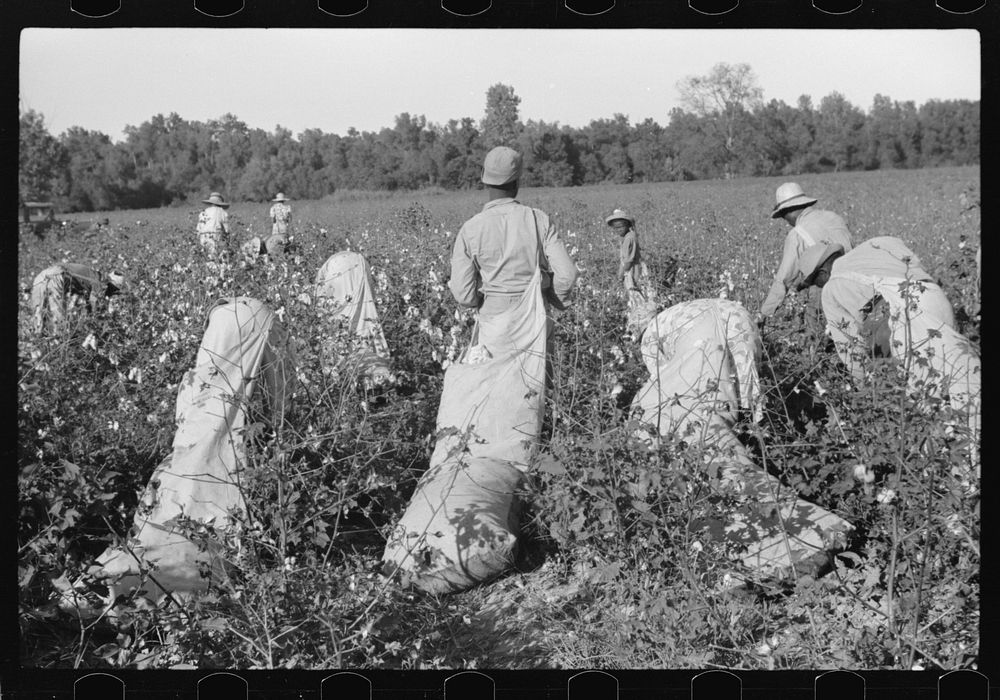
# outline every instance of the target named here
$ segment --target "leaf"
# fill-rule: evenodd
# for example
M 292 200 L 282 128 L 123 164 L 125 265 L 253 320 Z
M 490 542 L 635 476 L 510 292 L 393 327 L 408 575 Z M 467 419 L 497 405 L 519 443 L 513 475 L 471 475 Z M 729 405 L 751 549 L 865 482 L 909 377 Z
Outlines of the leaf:
M 228 628 L 229 624 L 225 618 L 219 617 L 201 621 L 200 626 L 202 630 L 209 630 L 224 631 Z
M 853 552 L 841 552 L 836 555 L 837 558 L 843 559 L 851 563 L 851 568 L 860 567 L 863 562 L 862 558 L 857 554 Z
M 555 475 L 562 475 L 567 473 L 566 469 L 558 459 L 551 455 L 546 454 L 541 457 L 538 462 L 537 467 L 538 470 L 544 473 Z
M 643 501 L 634 499 L 631 501 L 631 505 L 633 508 L 641 513 L 647 513 L 651 508 L 651 506 Z

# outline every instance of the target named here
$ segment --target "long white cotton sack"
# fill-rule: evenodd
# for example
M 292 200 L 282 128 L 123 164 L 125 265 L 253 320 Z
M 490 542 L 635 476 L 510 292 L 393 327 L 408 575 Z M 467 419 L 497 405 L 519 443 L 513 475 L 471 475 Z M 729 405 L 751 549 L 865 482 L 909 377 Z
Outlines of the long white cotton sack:
M 385 550 L 383 571 L 390 576 L 398 569 L 406 572 L 410 583 L 429 593 L 446 593 L 461 590 L 494 577 L 511 566 L 516 552 L 520 511 L 519 492 L 524 474 L 505 460 L 465 457 L 450 459 L 432 468 L 424 475 Z
M 402 570 L 416 587 L 434 593 L 457 591 L 497 576 L 512 565 L 517 543 L 520 484 L 537 449 L 544 407 L 548 320 L 537 272 L 529 288 L 507 313 L 480 317 L 472 348 L 463 355 L 462 361 L 447 369 L 437 419 L 437 440 L 428 469 L 387 544 L 383 557 L 387 575 Z
M 183 516 L 219 529 L 229 526 L 229 511 L 244 507 L 238 476 L 246 460 L 243 439 L 247 402 L 261 397 L 272 419 L 279 422 L 284 410 L 285 383 L 291 372 L 286 333 L 272 311 L 259 300 L 236 296 L 213 308 L 196 358 L 196 366 L 186 374 L 178 392 L 176 414 L 178 425 L 171 454 L 154 471 L 136 513 L 130 537 L 122 546 L 109 548 L 98 559 L 99 575 L 108 579 L 111 603 L 116 595 L 137 587 L 154 598 L 204 591 L 209 583 L 202 573 L 220 573 L 223 564 L 211 548 L 207 551 L 185 536 L 177 521 Z

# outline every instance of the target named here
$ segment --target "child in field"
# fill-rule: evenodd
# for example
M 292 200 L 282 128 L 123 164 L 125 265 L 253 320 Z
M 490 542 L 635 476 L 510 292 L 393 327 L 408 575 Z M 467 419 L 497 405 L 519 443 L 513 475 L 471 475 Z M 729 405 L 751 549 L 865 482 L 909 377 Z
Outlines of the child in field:
M 634 228 L 634 218 L 621 209 L 615 209 L 605 222 L 621 237 L 617 278 L 622 279 L 628 299 L 628 327 L 637 334 L 642 330 L 640 320 L 649 316 L 648 311 L 650 307 L 655 310 L 655 294 L 650 283 L 650 276 L 646 264 L 642 261 L 637 233 Z

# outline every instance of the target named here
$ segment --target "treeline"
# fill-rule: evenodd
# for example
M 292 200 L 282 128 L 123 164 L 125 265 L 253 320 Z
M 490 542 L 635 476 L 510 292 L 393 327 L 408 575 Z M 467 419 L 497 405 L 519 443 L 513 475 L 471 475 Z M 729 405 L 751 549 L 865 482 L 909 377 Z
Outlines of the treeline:
M 42 114 L 30 110 L 20 114 L 20 197 L 53 200 L 61 210 L 83 211 L 154 207 L 202 197 L 217 190 L 233 201 L 265 201 L 280 190 L 295 199 L 319 199 L 340 189 L 389 190 L 435 187 L 458 189 L 478 186 L 484 152 L 497 143 L 513 144 L 524 153 L 523 186 L 557 186 L 796 174 L 817 172 L 978 164 L 980 139 L 980 101 L 934 99 L 920 106 L 878 95 L 866 113 L 835 92 L 823 98 L 817 106 L 805 95 L 793 107 L 779 100 L 726 102 L 716 110 L 691 102 L 692 109 L 674 108 L 665 127 L 650 119 L 634 124 L 623 114 L 574 127 L 517 118 L 518 98 L 510 86 L 496 85 L 488 90 L 486 114 L 480 122 L 468 117 L 442 124 L 429 124 L 424 117 L 401 113 L 391 128 L 338 135 L 311 128 L 296 136 L 280 125 L 272 132 L 249 127 L 232 113 L 207 122 L 189 121 L 172 112 L 126 128 L 124 142 L 114 144 L 106 134 L 73 126 L 56 138 L 47 131 Z

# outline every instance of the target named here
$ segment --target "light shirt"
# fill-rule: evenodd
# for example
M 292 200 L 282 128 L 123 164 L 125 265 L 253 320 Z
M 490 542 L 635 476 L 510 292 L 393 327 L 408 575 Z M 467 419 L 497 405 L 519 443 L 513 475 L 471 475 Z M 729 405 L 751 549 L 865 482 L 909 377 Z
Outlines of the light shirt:
M 897 238 L 885 236 L 865 240 L 856 248 L 833 262 L 830 277 L 822 289 L 821 298 L 828 331 L 836 346 L 843 362 L 855 376 L 863 376 L 858 346 L 865 315 L 863 309 L 880 292 L 876 287 L 883 284 L 896 285 L 906 279 L 925 282 L 930 286 L 937 287 L 930 275 L 925 271 L 918 257 Z
M 468 220 L 458 232 L 453 250 L 449 288 L 457 302 L 463 306 L 478 308 L 482 303 L 482 296 L 521 295 L 531 280 L 537 266 L 539 239 L 546 260 L 540 261 L 543 269 L 542 288 L 550 290 L 561 304 L 568 304 L 578 272 L 545 212 L 521 204 L 512 198 L 500 198 L 487 202 L 480 213 Z
M 70 288 L 66 291 L 73 293 L 84 295 L 98 294 L 98 292 L 103 292 L 104 282 L 103 278 L 100 274 L 89 267 L 78 263 L 61 263 L 58 265 L 65 273 L 69 277 Z
M 622 238 L 620 249 L 620 262 L 619 266 L 618 277 L 622 277 L 636 265 L 640 263 L 640 251 L 637 236 L 634 229 L 630 229 Z
M 760 314 L 765 317 L 771 316 L 777 309 L 796 280 L 798 259 L 805 249 L 818 243 L 833 243 L 841 245 L 846 253 L 852 250 L 851 234 L 842 218 L 834 213 L 809 206 L 801 211 L 794 227 L 786 235 L 781 262 L 768 293 L 760 309 Z
M 270 216 L 273 222 L 272 231 L 272 235 L 286 233 L 291 220 L 291 207 L 287 204 L 283 202 L 278 202 L 273 204 L 270 210 Z
M 228 214 L 224 208 L 214 205 L 209 205 L 200 213 L 196 231 L 198 233 L 228 233 Z

